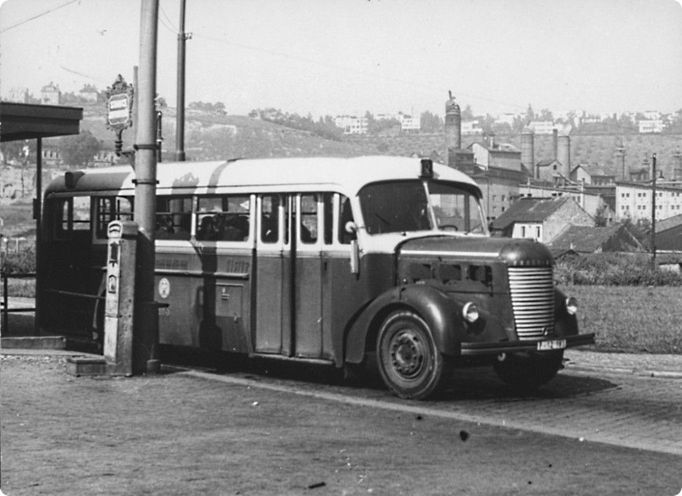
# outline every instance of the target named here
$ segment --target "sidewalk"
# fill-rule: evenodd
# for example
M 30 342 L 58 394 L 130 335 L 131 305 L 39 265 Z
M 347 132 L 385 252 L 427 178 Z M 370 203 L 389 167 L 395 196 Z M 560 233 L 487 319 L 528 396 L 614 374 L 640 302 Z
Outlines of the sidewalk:
M 631 374 L 643 376 L 667 378 L 677 378 L 682 379 L 682 355 L 662 354 L 648 354 L 610 353 L 581 350 L 565 350 L 565 370 L 581 372 L 596 372 L 616 374 Z M 88 356 L 97 357 L 82 352 L 59 349 L 14 348 L 6 345 L 13 340 L 22 338 L 3 338 L 5 345 L 0 347 L 0 355 L 59 355 L 67 357 Z
M 566 350 L 564 355 L 566 360 L 565 365 L 566 370 L 585 371 L 598 371 L 610 373 L 633 374 L 654 377 L 677 378 L 682 379 L 682 355 L 662 354 L 650 354 L 610 353 L 581 350 Z

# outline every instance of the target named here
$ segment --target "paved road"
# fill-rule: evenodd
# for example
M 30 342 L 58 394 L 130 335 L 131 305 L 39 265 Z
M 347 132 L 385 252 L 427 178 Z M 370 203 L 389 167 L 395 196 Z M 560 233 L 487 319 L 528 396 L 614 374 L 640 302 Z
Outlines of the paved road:
M 507 427 L 572 438 L 585 442 L 598 442 L 671 454 L 682 455 L 682 381 L 676 377 L 655 376 L 604 369 L 599 371 L 575 370 L 569 368 L 535 394 L 521 397 L 511 392 L 487 369 L 468 369 L 457 371 L 451 387 L 436 400 L 424 402 L 404 401 L 394 397 L 380 387 L 353 387 L 327 384 L 323 379 L 318 383 L 301 380 L 305 373 L 268 375 L 233 372 L 219 375 L 194 370 L 186 373 L 215 380 L 283 391 L 346 403 L 476 422 L 483 424 Z

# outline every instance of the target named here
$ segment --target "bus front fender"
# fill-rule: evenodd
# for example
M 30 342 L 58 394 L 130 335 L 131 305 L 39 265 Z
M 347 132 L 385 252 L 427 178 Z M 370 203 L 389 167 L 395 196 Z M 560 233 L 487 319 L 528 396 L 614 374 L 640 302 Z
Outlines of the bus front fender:
M 442 353 L 446 355 L 457 355 L 460 351 L 460 343 L 465 332 L 461 314 L 461 304 L 443 292 L 430 286 L 420 285 L 408 285 L 391 289 L 381 294 L 366 307 L 350 326 L 346 334 L 345 345 L 345 362 L 356 364 L 361 363 L 367 352 L 374 351 L 378 333 L 384 320 L 394 311 L 405 310 L 412 311 L 421 317 L 428 325 L 438 349 Z

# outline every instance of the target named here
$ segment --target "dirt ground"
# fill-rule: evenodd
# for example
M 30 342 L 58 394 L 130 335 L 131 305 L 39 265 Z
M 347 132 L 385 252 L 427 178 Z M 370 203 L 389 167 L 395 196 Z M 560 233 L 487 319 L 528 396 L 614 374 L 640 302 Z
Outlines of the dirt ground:
M 558 438 L 514 430 L 330 402 L 297 395 L 205 380 L 176 373 L 129 378 L 94 378 L 69 376 L 64 357 L 1 355 L 1 489 L 7 496 L 38 495 L 328 495 L 417 495 L 440 494 L 490 495 L 522 494 L 553 495 L 633 494 L 675 496 L 682 485 L 679 457 Z

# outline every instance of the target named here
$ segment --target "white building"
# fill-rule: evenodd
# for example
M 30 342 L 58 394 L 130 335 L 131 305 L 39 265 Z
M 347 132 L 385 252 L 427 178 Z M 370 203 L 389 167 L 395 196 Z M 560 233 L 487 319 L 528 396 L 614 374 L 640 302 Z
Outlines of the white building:
M 366 134 L 368 129 L 368 119 L 362 115 L 362 117 L 347 115 L 344 115 L 335 117 L 335 125 L 343 130 L 344 134 Z
M 552 121 L 533 121 L 529 123 L 529 128 L 533 129 L 534 133 L 538 135 L 543 135 L 547 134 L 551 135 L 556 127 Z
M 662 120 L 658 119 L 659 120 L 640 120 L 638 123 L 639 133 L 643 134 L 660 133 L 663 131 L 664 126 Z
M 645 183 L 620 182 L 616 183 L 615 212 L 618 219 L 624 219 L 628 218 L 633 221 L 646 220 L 652 220 L 652 185 Z M 656 219 L 661 220 L 682 213 L 682 187 L 661 186 L 657 185 L 656 192 Z
M 401 131 L 420 131 L 420 118 L 416 117 L 400 112 L 398 115 L 398 119 L 401 125 Z
M 483 131 L 480 125 L 479 121 L 475 120 L 473 121 L 465 121 L 461 123 L 461 131 L 462 135 L 480 135 Z

